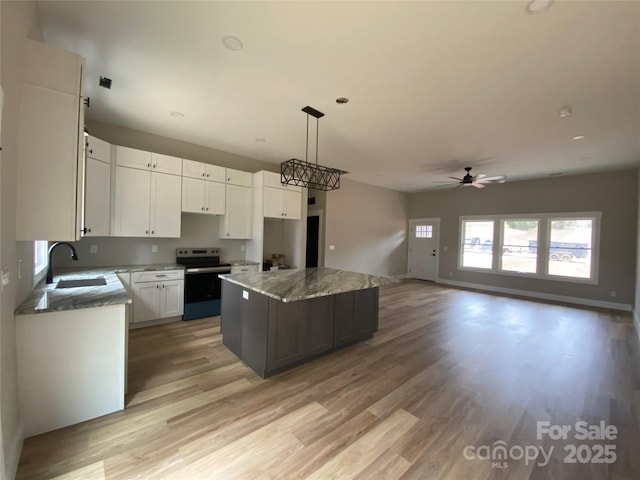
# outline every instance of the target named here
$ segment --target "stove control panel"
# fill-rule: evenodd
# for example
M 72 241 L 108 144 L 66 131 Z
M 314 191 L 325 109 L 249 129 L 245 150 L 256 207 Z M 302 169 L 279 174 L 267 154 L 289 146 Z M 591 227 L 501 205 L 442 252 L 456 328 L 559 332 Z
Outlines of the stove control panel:
M 186 248 L 176 248 L 176 258 L 193 257 L 220 257 L 220 248 Z

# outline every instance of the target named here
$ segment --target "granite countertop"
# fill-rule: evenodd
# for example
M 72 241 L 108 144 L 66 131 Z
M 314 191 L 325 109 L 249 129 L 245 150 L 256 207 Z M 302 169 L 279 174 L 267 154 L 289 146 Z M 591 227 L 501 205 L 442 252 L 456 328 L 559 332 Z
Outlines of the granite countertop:
M 21 315 L 90 308 L 131 303 L 132 301 L 127 292 L 119 280 L 114 267 L 69 270 L 59 269 L 61 274 L 55 275 L 53 284 L 46 284 L 44 278 L 15 311 L 15 315 Z M 94 278 L 103 276 L 108 284 L 103 286 L 81 287 L 57 289 L 56 285 L 59 280 L 84 279 Z
M 309 269 L 281 270 L 266 272 L 254 272 L 219 275 L 225 280 L 238 285 L 284 302 L 290 302 L 376 287 L 396 282 L 396 280 L 386 277 L 377 276 L 326 268 L 311 268 Z
M 174 264 L 158 264 L 136 265 L 129 265 L 113 267 L 112 270 L 117 273 L 128 272 L 154 271 L 157 270 L 180 270 L 184 269 L 184 265 Z
M 259 265 L 259 262 L 252 261 L 246 260 L 232 260 L 225 263 L 229 263 L 232 266 L 244 266 L 255 265 Z

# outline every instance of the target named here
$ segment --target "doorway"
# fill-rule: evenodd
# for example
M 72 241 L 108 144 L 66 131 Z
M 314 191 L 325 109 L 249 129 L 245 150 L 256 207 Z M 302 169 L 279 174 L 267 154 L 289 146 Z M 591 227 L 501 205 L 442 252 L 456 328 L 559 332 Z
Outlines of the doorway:
M 413 278 L 432 281 L 436 281 L 438 277 L 439 237 L 439 231 L 440 219 L 409 219 L 408 266 L 408 277 Z
M 323 265 L 322 252 L 322 221 L 322 211 L 309 211 L 307 216 L 306 245 L 306 268 L 316 268 Z

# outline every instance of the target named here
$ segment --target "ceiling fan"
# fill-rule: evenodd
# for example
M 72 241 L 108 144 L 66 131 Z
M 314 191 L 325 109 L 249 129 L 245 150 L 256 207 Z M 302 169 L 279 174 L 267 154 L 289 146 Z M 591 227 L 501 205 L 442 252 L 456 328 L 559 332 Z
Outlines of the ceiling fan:
M 493 184 L 504 183 L 507 177 L 505 175 L 489 176 L 482 173 L 477 174 L 473 176 L 470 173 L 473 167 L 465 167 L 466 173 L 463 178 L 453 177 L 449 176 L 448 178 L 458 181 L 459 184 L 463 186 L 472 186 L 478 188 L 484 188 L 488 184 Z M 437 183 L 442 183 L 440 182 L 434 182 Z

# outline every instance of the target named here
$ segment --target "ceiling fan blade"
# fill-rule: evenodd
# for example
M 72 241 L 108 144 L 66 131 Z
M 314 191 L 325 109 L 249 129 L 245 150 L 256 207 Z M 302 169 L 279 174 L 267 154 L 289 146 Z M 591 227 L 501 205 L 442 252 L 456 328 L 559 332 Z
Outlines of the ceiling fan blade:
M 481 183 L 473 182 L 471 185 L 476 188 L 485 188 L 485 185 Z
M 464 181 L 460 178 L 454 177 L 449 176 L 448 178 L 459 181 Z
M 496 176 L 486 177 L 479 179 L 480 182 L 485 183 L 503 183 L 505 182 L 507 177 L 504 175 L 500 175 Z
M 480 173 L 474 176 L 474 180 L 482 179 L 486 177 L 487 177 L 487 175 L 483 173 Z
M 446 181 L 432 181 L 432 183 L 437 184 L 450 184 L 452 185 L 456 182 Z

